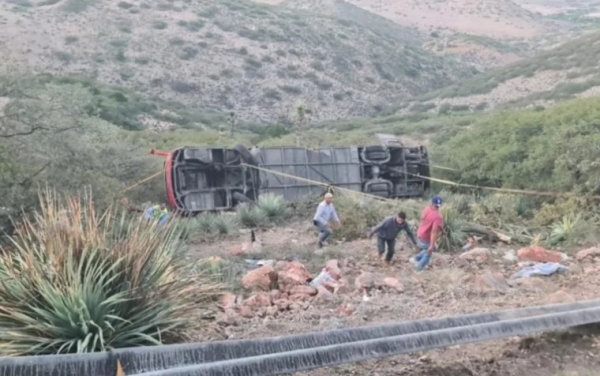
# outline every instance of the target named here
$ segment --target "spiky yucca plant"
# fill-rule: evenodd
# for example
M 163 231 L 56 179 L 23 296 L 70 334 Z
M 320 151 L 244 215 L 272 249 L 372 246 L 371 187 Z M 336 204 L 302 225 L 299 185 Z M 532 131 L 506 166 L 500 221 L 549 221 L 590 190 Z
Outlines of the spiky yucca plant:
M 283 197 L 276 195 L 272 194 L 260 195 L 258 202 L 258 206 L 268 220 L 276 221 L 284 217 L 286 210 L 286 203 Z
M 233 232 L 237 225 L 237 217 L 227 214 L 214 214 L 212 220 L 213 220 L 212 225 L 212 229 L 220 235 L 225 235 L 229 234 Z
M 554 223 L 549 237 L 547 243 L 551 246 L 555 246 L 565 241 L 568 244 L 576 244 L 585 240 L 586 240 L 587 233 L 592 232 L 593 225 L 590 222 L 583 218 L 581 214 L 571 214 L 563 217 L 561 220 Z
M 462 230 L 462 221 L 460 215 L 452 205 L 446 205 L 441 208 L 441 213 L 443 217 L 445 234 L 442 238 L 440 244 L 441 248 L 447 251 L 459 249 L 463 246 L 466 240 L 466 235 Z
M 209 235 L 211 234 L 226 235 L 232 233 L 237 226 L 237 221 L 235 216 L 224 214 L 218 214 L 208 213 L 206 214 L 201 214 L 194 218 L 187 218 L 181 219 L 181 225 L 184 230 L 183 238 L 188 239 L 195 236 Z
M 11 246 L 4 250 L 4 258 L 0 264 L 0 354 L 8 355 L 94 352 L 114 348 L 161 344 L 183 340 L 196 319 L 200 307 L 220 293 L 220 285 L 211 282 L 205 274 L 192 273 L 183 255 L 178 223 L 174 221 L 161 228 L 141 217 L 133 217 L 110 210 L 97 213 L 90 196 L 62 199 L 52 192 L 48 191 L 41 195 L 41 209 L 11 241 Z
M 240 224 L 244 226 L 252 228 L 257 227 L 261 225 L 266 221 L 266 217 L 263 211 L 258 207 L 254 205 L 250 205 L 246 203 L 242 203 L 237 206 L 237 213 Z

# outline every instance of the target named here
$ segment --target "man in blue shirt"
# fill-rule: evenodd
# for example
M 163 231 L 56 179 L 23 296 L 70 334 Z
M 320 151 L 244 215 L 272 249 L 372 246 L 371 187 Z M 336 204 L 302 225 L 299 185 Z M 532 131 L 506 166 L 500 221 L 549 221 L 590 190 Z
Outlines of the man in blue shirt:
M 405 231 L 412 243 L 417 247 L 417 242 L 406 220 L 406 213 L 400 211 L 397 216 L 391 216 L 386 218 L 376 226 L 369 232 L 368 237 L 371 238 L 376 232 L 378 235 L 378 240 L 377 245 L 379 257 L 382 258 L 385 251 L 386 242 L 388 250 L 385 259 L 386 263 L 390 264 L 395 252 L 395 243 L 397 235 L 402 231 Z
M 319 230 L 318 247 L 322 248 L 325 243 L 325 240 L 331 235 L 332 231 L 328 223 L 332 221 L 337 224 L 337 228 L 341 226 L 341 222 L 335 210 L 333 203 L 333 195 L 330 193 L 326 193 L 323 201 L 318 205 L 317 210 L 313 219 L 313 223 Z

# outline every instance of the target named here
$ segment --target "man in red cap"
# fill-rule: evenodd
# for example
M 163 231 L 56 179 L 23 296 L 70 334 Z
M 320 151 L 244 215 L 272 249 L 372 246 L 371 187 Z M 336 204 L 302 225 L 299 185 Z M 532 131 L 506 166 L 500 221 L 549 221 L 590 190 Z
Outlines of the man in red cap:
M 432 203 L 424 209 L 421 216 L 421 221 L 417 233 L 417 239 L 418 245 L 421 250 L 412 260 L 417 271 L 421 271 L 427 266 L 431 259 L 433 251 L 437 249 L 437 243 L 440 234 L 444 232 L 444 225 L 443 218 L 440 212 L 440 208 L 442 204 L 442 199 L 438 194 L 432 197 Z

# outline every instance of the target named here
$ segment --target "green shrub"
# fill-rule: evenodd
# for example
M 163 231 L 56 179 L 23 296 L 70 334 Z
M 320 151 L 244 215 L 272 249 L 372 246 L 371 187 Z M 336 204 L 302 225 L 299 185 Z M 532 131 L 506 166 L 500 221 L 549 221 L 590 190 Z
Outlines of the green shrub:
M 461 248 L 465 243 L 466 239 L 466 235 L 463 231 L 463 218 L 457 210 L 451 205 L 445 205 L 440 209 L 444 220 L 444 225 L 445 235 L 443 235 L 440 242 L 440 249 L 450 252 Z
M 200 214 L 194 218 L 182 218 L 180 223 L 183 230 L 182 239 L 189 239 L 196 236 L 225 235 L 231 234 L 237 228 L 237 222 L 235 216 L 228 215 L 220 213 L 216 214 L 212 213 L 208 213 L 204 214 Z
M 3 249 L 4 257 L 0 267 L 0 298 L 3 308 L 0 312 L 0 348 L 2 355 L 22 355 L 105 351 L 111 348 L 142 346 L 176 342 L 186 339 L 190 328 L 197 319 L 200 307 L 216 297 L 221 287 L 211 282 L 205 274 L 193 273 L 184 256 L 177 220 L 159 228 L 142 217 L 131 218 L 126 214 L 108 210 L 102 213 L 96 213 L 91 197 L 62 199 L 47 191 L 41 198 L 40 209 L 32 222 L 25 222 L 24 229 L 13 238 L 9 249 Z
M 267 219 L 271 221 L 277 221 L 281 219 L 285 216 L 286 210 L 286 203 L 282 196 L 272 194 L 260 195 L 257 205 L 264 214 Z
M 561 220 L 554 223 L 547 243 L 551 246 L 555 246 L 561 243 L 565 243 L 570 245 L 574 245 L 582 242 L 585 238 L 586 234 L 593 230 L 593 226 L 583 218 L 581 214 L 572 214 L 563 217 Z
M 222 214 L 217 214 L 212 218 L 213 222 L 213 228 L 217 234 L 222 235 L 227 235 L 233 232 L 237 225 L 236 217 L 230 215 Z
M 241 225 L 252 228 L 258 227 L 264 224 L 266 220 L 265 213 L 258 207 L 254 205 L 250 205 L 245 203 L 241 203 L 243 204 L 238 205 L 237 210 L 238 219 Z

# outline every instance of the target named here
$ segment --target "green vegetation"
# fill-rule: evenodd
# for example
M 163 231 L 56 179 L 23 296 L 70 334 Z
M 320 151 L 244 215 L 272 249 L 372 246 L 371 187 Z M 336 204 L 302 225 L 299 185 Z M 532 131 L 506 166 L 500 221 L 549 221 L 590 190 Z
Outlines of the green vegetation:
M 526 110 L 510 112 L 501 112 L 483 117 L 470 125 L 470 129 L 443 141 L 438 150 L 437 158 L 447 161 L 446 165 L 461 171 L 460 178 L 462 182 L 487 186 L 500 186 L 551 191 L 575 192 L 582 195 L 591 194 L 600 194 L 600 170 L 597 165 L 598 155 L 597 146 L 600 141 L 600 127 L 597 120 L 600 115 L 600 101 L 596 98 L 567 102 L 554 108 L 542 111 Z
M 449 137 L 437 137 L 438 144 L 433 150 L 435 161 L 445 161 L 445 166 L 453 168 L 459 172 L 445 172 L 442 176 L 454 181 L 474 185 L 569 193 L 566 197 L 522 197 L 508 196 L 504 200 L 494 203 L 488 199 L 483 207 L 479 204 L 467 213 L 476 222 L 496 228 L 505 228 L 519 224 L 547 235 L 547 244 L 571 243 L 576 239 L 580 242 L 587 242 L 594 234 L 588 230 L 598 222 L 597 213 L 600 191 L 600 169 L 598 165 L 600 132 L 597 120 L 600 115 L 600 100 L 595 98 L 570 101 L 544 111 L 528 110 L 495 113 L 478 118 L 469 127 Z M 490 215 L 497 216 L 490 222 Z
M 275 222 L 281 219 L 285 216 L 286 212 L 286 203 L 281 196 L 277 196 L 272 194 L 267 194 L 265 195 L 261 195 L 257 203 L 259 210 L 263 212 L 266 219 L 270 221 Z
M 218 237 L 232 234 L 239 226 L 238 220 L 235 216 L 224 214 L 218 214 L 208 213 L 206 214 L 202 214 L 194 218 L 186 219 L 182 220 L 182 225 L 184 229 L 183 238 L 187 239 L 201 235 L 205 238 L 207 236 Z
M 186 338 L 202 307 L 218 296 L 221 287 L 203 273 L 195 272 L 184 256 L 176 220 L 161 229 L 141 218 L 129 218 L 126 214 L 114 211 L 96 212 L 91 196 L 64 199 L 47 190 L 41 197 L 41 208 L 33 221 L 26 221 L 22 229 L 3 252 L 3 261 L 0 265 L 0 274 L 4 282 L 0 287 L 0 298 L 5 308 L 0 315 L 0 347 L 3 355 L 24 355 L 105 351 L 114 348 L 153 345 L 182 341 Z

